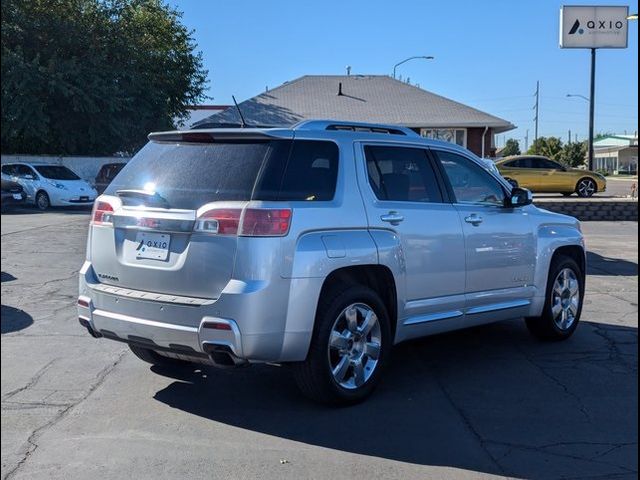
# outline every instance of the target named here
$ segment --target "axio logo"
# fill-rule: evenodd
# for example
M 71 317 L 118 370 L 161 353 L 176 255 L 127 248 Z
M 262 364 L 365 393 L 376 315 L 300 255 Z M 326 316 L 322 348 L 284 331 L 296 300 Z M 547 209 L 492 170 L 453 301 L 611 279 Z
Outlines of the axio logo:
M 572 35 L 576 33 L 577 31 L 579 34 L 583 34 L 584 33 L 584 29 L 580 28 L 580 23 L 578 19 L 576 19 L 575 23 L 574 23 L 569 32 L 569 35 Z
M 601 20 L 595 21 L 591 20 L 586 23 L 586 25 L 589 30 L 612 30 L 614 29 L 618 30 L 622 29 L 623 25 L 623 21 L 613 21 Z M 579 19 L 576 19 L 569 32 L 568 33 L 569 35 L 573 35 L 577 33 L 581 35 L 584 34 L 584 29 L 579 27 L 581 26 Z

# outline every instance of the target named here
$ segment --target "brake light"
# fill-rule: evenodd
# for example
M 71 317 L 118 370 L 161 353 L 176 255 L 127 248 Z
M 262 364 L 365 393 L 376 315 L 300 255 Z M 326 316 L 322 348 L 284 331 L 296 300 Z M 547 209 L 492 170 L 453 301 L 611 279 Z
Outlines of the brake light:
M 228 235 L 237 235 L 242 209 L 224 208 L 207 210 L 199 216 L 195 225 L 194 230 L 199 232 L 223 234 Z
M 91 225 L 113 225 L 113 216 L 114 210 L 113 206 L 109 203 L 105 201 L 96 201 L 93 208 Z
M 246 208 L 244 212 L 240 233 L 243 236 L 283 236 L 287 234 L 289 230 L 292 214 L 291 209 Z

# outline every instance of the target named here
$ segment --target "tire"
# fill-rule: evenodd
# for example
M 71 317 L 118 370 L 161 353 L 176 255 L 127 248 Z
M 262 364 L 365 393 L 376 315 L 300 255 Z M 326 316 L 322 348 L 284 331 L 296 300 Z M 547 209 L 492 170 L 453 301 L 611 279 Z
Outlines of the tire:
M 35 203 L 36 206 L 39 210 L 44 211 L 51 207 L 50 203 L 50 200 L 48 194 L 44 191 L 40 191 L 36 194 Z
M 518 188 L 519 186 L 518 182 L 516 180 L 506 177 L 505 176 L 505 180 L 512 185 L 513 188 Z
M 163 356 L 157 353 L 156 351 L 133 345 L 128 345 L 136 357 L 145 362 L 156 366 L 167 367 L 184 366 L 188 364 L 188 362 L 181 360 Z
M 586 198 L 590 197 L 597 192 L 597 186 L 594 180 L 590 178 L 584 178 L 579 180 L 576 186 L 576 192 L 579 197 Z
M 363 401 L 373 392 L 387 363 L 392 345 L 390 320 L 385 305 L 375 291 L 367 287 L 359 285 L 346 286 L 342 284 L 323 295 L 319 302 L 316 315 L 314 331 L 306 360 L 293 365 L 294 378 L 299 388 L 304 395 L 315 401 L 332 405 L 349 405 Z M 365 325 L 370 326 L 364 335 Z
M 584 274 L 574 259 L 563 255 L 559 255 L 553 258 L 550 268 L 547 285 L 544 309 L 541 317 L 531 317 L 526 319 L 526 324 L 530 332 L 539 339 L 556 341 L 568 339 L 573 333 L 578 325 L 583 305 L 585 280 L 584 282 Z M 577 294 L 572 293 L 577 285 Z

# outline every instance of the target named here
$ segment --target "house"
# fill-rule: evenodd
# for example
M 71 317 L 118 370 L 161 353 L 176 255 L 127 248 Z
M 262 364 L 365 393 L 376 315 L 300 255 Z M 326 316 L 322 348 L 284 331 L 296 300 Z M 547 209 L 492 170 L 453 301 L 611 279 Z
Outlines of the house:
M 467 148 L 482 157 L 492 156 L 495 149 L 494 135 L 516 128 L 510 122 L 463 104 L 384 75 L 306 75 L 242 102 L 239 107 L 248 125 L 266 127 L 289 126 L 306 119 L 328 119 L 389 124 L 409 127 L 422 136 L 450 141 Z M 195 124 L 194 128 L 240 125 L 240 118 L 236 108 L 230 108 Z
M 637 133 L 634 135 L 612 135 L 606 136 L 594 142 L 594 168 L 597 170 L 603 170 L 615 174 L 637 174 L 638 158 L 638 138 Z
M 197 123 L 203 120 L 223 111 L 230 107 L 227 105 L 193 105 L 187 107 L 188 117 L 179 124 L 179 129 L 190 129 Z

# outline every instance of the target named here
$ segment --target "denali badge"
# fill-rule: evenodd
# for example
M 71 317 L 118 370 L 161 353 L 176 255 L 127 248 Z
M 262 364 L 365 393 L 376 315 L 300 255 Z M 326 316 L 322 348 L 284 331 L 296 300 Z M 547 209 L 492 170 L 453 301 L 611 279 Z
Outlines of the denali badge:
M 104 274 L 99 273 L 97 274 L 100 279 L 109 280 L 118 282 L 119 280 L 119 278 L 115 276 Z

